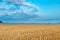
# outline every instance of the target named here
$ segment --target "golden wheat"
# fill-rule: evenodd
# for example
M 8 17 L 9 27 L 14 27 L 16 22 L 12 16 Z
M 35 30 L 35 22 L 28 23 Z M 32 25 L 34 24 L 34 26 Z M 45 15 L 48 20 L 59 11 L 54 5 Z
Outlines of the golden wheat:
M 60 40 L 60 24 L 0 24 L 0 40 Z

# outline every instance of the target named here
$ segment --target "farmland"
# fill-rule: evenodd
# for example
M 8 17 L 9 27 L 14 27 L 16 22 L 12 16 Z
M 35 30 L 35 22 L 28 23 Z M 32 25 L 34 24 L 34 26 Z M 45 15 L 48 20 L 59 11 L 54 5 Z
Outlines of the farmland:
M 0 40 L 60 40 L 60 24 L 0 24 Z

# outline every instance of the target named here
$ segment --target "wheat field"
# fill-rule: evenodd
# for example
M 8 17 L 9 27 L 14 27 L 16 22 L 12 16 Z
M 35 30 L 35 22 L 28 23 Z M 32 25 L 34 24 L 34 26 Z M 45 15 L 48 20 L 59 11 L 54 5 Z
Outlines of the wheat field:
M 0 40 L 60 40 L 60 24 L 0 24 Z

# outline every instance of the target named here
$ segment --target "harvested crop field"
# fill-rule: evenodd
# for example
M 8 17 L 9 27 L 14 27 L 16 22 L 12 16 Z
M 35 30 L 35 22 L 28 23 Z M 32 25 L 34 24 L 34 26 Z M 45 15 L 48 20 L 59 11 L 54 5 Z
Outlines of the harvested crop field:
M 60 24 L 0 24 L 0 40 L 60 40 Z

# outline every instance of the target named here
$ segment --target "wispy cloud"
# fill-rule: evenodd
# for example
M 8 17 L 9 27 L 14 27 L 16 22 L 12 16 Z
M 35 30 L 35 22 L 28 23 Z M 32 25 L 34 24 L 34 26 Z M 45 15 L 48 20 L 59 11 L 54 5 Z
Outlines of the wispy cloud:
M 39 17 L 40 17 L 40 8 L 38 6 L 31 3 L 26 2 L 19 4 L 18 5 L 19 1 L 17 4 L 13 2 L 11 2 L 13 0 L 9 0 L 10 1 L 10 4 L 7 3 L 9 3 L 8 0 L 5 0 L 3 3 L 0 3 L 1 7 L 0 5 L 0 18 L 3 18 L 1 19 L 0 20 L 2 20 L 6 22 L 12 22 L 10 21 L 14 22 L 17 21 L 22 22 L 26 21 L 27 22 L 32 21 L 32 20 L 29 19 L 33 19 Z M 18 22 L 16 22 L 16 23 L 17 23 Z
M 25 13 L 30 15 L 34 14 L 38 14 L 40 12 L 39 7 L 35 6 L 37 5 L 26 3 L 28 2 L 21 3 L 23 4 L 18 4 L 19 2 L 16 4 L 19 5 L 19 9 L 15 4 L 14 6 L 15 3 L 13 3 L 9 5 L 7 5 L 7 2 L 8 0 L 4 0 L 4 2 L 2 3 L 0 3 L 1 4 L 0 11 L 1 15 L 2 13 L 5 14 L 6 14 L 10 16 L 13 14 L 18 14 Z M 12 0 L 9 0 L 11 3 Z M 13 2 L 16 1 L 14 0 L 13 0 Z

